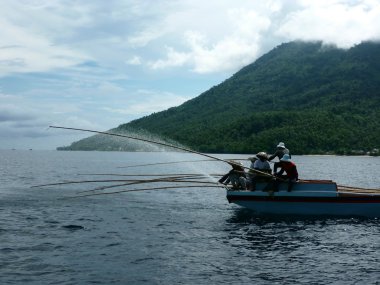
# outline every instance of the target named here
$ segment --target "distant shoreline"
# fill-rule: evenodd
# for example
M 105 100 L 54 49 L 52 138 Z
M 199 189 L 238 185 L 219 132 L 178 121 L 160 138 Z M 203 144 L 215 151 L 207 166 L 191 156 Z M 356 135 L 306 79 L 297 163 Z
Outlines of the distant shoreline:
M 129 153 L 161 153 L 168 152 L 179 153 L 182 151 L 164 151 L 166 150 L 160 151 L 128 151 L 106 150 L 70 150 L 48 149 L 16 149 L 12 148 L 14 149 L 0 149 L 0 151 L 46 151 L 69 152 L 79 152 L 77 151 L 86 152 L 113 152 L 118 153 L 122 152 Z M 332 157 L 334 156 L 341 157 L 345 156 L 350 157 L 379 157 L 380 155 L 378 154 L 370 155 L 372 154 L 293 154 L 291 155 L 298 156 L 311 156 L 309 157 L 317 156 Z M 248 153 L 244 154 L 238 153 L 209 153 L 205 152 L 205 154 L 224 155 L 250 156 L 254 155 L 252 154 L 254 153 Z M 182 152 L 185 153 L 187 152 Z

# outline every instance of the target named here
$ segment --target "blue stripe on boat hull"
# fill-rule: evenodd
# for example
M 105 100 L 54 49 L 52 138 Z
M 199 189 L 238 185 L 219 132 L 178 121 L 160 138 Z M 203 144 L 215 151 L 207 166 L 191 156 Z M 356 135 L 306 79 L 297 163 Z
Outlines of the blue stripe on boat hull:
M 318 215 L 341 216 L 353 216 L 376 217 L 380 217 L 380 203 L 362 204 L 353 204 L 331 203 L 306 203 L 302 202 L 298 203 L 288 202 L 284 202 L 280 203 L 276 202 L 266 202 L 244 201 L 235 201 L 236 204 L 250 209 L 261 214 L 291 215 Z
M 279 203 L 287 202 L 288 203 L 301 203 L 299 202 L 308 203 L 332 203 L 336 204 L 355 203 L 353 204 L 362 203 L 371 203 L 380 204 L 380 196 L 369 196 L 347 197 L 341 197 L 337 196 L 331 197 L 326 197 L 294 196 L 257 196 L 231 195 L 227 194 L 227 198 L 229 202 L 244 201 L 268 202 Z

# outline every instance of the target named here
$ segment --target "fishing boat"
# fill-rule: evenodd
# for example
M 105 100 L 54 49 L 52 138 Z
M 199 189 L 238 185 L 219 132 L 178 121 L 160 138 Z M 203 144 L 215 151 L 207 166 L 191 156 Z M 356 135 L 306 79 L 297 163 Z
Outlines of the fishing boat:
M 240 190 L 236 190 L 226 187 L 227 191 L 227 198 L 230 203 L 234 203 L 240 206 L 248 208 L 259 214 L 290 215 L 304 215 L 349 216 L 380 217 L 380 189 L 371 189 L 357 188 L 346 186 L 341 186 L 330 180 L 301 180 L 293 185 L 292 190 L 288 192 L 288 184 L 284 182 L 279 184 L 278 191 L 274 191 L 274 187 L 262 182 L 257 184 L 256 191 Z
M 300 180 L 294 184 L 290 192 L 288 192 L 288 184 L 280 181 L 276 188 L 274 183 L 268 183 L 258 182 L 256 185 L 256 191 L 252 191 L 233 189 L 227 185 L 221 183 L 196 181 L 192 180 L 193 178 L 202 179 L 200 177 L 192 174 L 184 174 L 146 180 L 135 179 L 133 180 L 124 179 L 110 180 L 110 179 L 78 181 L 73 181 L 40 185 L 34 187 L 68 184 L 104 182 L 121 183 L 114 185 L 101 187 L 86 191 L 92 193 L 81 195 L 76 197 L 124 193 L 124 192 L 156 190 L 174 188 L 179 188 L 179 185 L 139 189 L 130 189 L 118 191 L 102 193 L 93 193 L 94 191 L 152 182 L 189 183 L 193 185 L 185 185 L 186 188 L 194 187 L 199 188 L 205 186 L 204 182 L 209 187 L 223 187 L 227 189 L 227 198 L 229 202 L 251 209 L 260 214 L 297 215 L 316 215 L 351 216 L 380 217 L 380 189 L 368 189 L 337 185 L 336 183 L 330 180 Z M 162 142 L 153 141 L 149 139 L 135 137 L 130 135 L 92 130 L 57 126 L 50 126 L 50 128 L 70 130 L 100 134 L 131 139 L 168 147 L 178 150 L 203 156 L 216 161 L 227 163 L 232 166 L 239 165 L 235 162 L 223 159 L 182 147 Z M 265 176 L 271 180 L 276 179 L 273 175 L 246 167 L 242 167 L 260 175 Z M 93 174 L 96 175 L 113 175 L 111 174 Z

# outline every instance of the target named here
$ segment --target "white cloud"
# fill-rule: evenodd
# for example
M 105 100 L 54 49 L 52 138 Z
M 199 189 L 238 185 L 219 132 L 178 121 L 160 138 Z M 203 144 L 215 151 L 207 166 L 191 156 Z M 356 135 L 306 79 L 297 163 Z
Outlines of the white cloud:
M 133 57 L 127 60 L 126 59 L 126 64 L 133 65 L 141 65 L 142 63 L 142 61 L 140 57 L 138 56 L 133 56 Z
M 186 64 L 192 66 L 192 70 L 199 73 L 209 73 L 235 69 L 243 66 L 251 62 L 257 57 L 260 46 L 259 46 L 262 33 L 269 29 L 271 22 L 268 16 L 263 16 L 252 10 L 238 9 L 234 8 L 228 10 L 223 24 L 226 28 L 226 33 L 219 39 L 215 41 L 211 41 L 209 35 L 204 32 L 193 30 L 188 30 L 183 34 L 184 42 L 189 51 L 185 52 L 176 51 L 173 47 L 167 47 L 167 55 L 166 59 L 161 59 L 151 64 L 152 68 L 157 69 L 176 66 L 181 66 Z M 272 12 L 272 7 L 269 12 Z
M 301 6 L 296 10 L 291 12 L 285 16 L 282 26 L 278 29 L 277 34 L 282 36 L 290 40 L 298 39 L 305 40 L 321 40 L 327 43 L 333 43 L 340 47 L 347 48 L 366 40 L 376 39 L 380 39 L 380 1 L 367 0 L 359 1 L 328 1 L 300 1 Z
M 298 1 L 267 1 L 260 3 L 253 1 L 242 1 L 237 5 L 231 5 L 231 1 L 221 1 L 216 5 L 195 1 L 181 1 L 182 6 L 178 8 L 178 12 L 169 13 L 164 21 L 167 26 L 175 26 L 178 30 L 172 31 L 168 28 L 164 29 L 181 41 L 166 47 L 166 56 L 150 63 L 152 69 L 160 69 L 184 66 L 198 73 L 216 73 L 224 71 L 234 72 L 239 68 L 254 61 L 261 53 L 266 52 L 262 48 L 268 41 L 272 41 L 271 48 L 283 41 L 300 40 L 321 40 L 327 43 L 333 43 L 340 47 L 350 47 L 363 41 L 380 38 L 380 2 L 376 0 L 357 0 L 349 1 L 335 0 L 311 1 L 302 0 Z M 198 21 L 193 21 L 196 13 Z
M 175 51 L 172 47 L 167 47 L 167 58 L 165 59 L 160 59 L 154 62 L 150 63 L 151 68 L 154 69 L 164 69 L 162 68 L 181 66 L 188 62 L 191 57 L 192 56 L 188 53 Z
M 163 35 L 163 34 L 162 30 L 161 32 L 151 29 L 153 30 L 148 29 L 150 30 L 145 30 L 142 32 L 132 35 L 128 37 L 127 42 L 130 46 L 134 48 L 143 47 L 145 46 L 154 40 L 158 38 Z
M 0 76 L 17 72 L 38 72 L 70 67 L 91 59 L 105 66 L 112 66 L 118 70 L 123 68 L 121 58 L 129 58 L 124 62 L 131 66 L 140 66 L 145 63 L 154 70 L 183 67 L 198 73 L 219 73 L 225 71 L 233 72 L 237 69 L 253 61 L 264 51 L 262 46 L 271 40 L 272 47 L 280 43 L 280 39 L 290 41 L 295 39 L 308 40 L 323 40 L 328 43 L 334 43 L 342 47 L 349 47 L 364 40 L 380 38 L 380 4 L 378 0 L 359 0 L 285 1 L 275 0 L 262 2 L 245 0 L 237 2 L 226 0 L 205 2 L 200 0 L 168 1 L 157 2 L 129 0 L 106 3 L 102 1 L 79 2 L 69 5 L 64 1 L 4 1 L 0 14 L 0 49 Z M 134 56 L 136 49 L 139 49 L 140 57 Z
M 139 90 L 134 99 L 127 100 L 122 104 L 118 104 L 116 108 L 110 105 L 101 109 L 111 113 L 115 113 L 124 115 L 133 116 L 139 115 L 141 116 L 168 109 L 168 108 L 180 105 L 189 99 L 185 97 L 176 95 L 168 92 L 163 93 L 158 91 L 150 90 Z M 124 108 L 119 107 L 123 106 Z
M 71 116 L 65 117 L 65 118 L 58 121 L 54 121 L 50 124 L 52 125 L 61 126 L 75 126 L 78 128 L 91 129 L 95 129 L 99 128 L 100 124 L 96 123 L 93 122 L 80 116 L 73 115 Z

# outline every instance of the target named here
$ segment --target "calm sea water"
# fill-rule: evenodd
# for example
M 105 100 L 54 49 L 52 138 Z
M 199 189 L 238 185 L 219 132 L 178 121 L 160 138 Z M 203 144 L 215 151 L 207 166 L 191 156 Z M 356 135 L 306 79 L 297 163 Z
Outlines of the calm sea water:
M 219 162 L 204 162 L 175 164 L 128 168 L 119 168 L 124 166 L 169 161 L 204 159 L 194 155 L 175 153 L 130 153 L 31 151 L 0 151 L 0 284 L 380 284 L 380 223 L 378 219 L 298 217 L 257 217 L 251 212 L 227 202 L 224 190 L 216 188 L 195 188 L 142 192 L 64 199 L 97 186 L 93 184 L 84 184 L 29 188 L 34 185 L 72 180 L 91 179 L 101 179 L 94 176 L 77 174 L 104 173 L 137 174 L 180 173 L 224 173 L 230 168 Z M 380 158 L 360 157 L 296 156 L 294 160 L 298 166 L 301 179 L 333 179 L 340 184 L 376 188 L 380 188 Z

